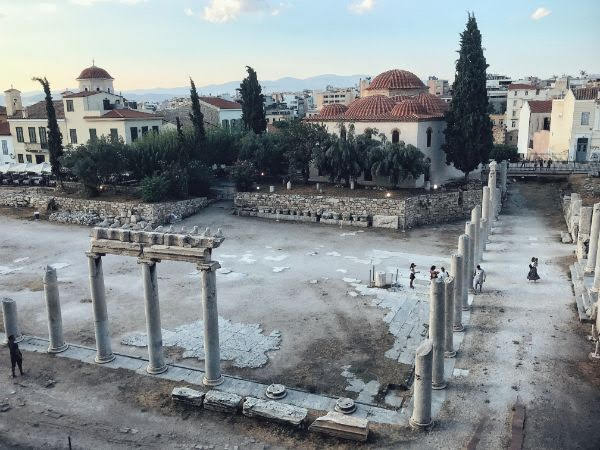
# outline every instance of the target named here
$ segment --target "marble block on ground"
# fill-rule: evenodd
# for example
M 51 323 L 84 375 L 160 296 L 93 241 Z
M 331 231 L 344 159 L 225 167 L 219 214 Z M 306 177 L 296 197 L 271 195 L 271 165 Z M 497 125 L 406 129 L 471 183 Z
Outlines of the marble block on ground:
M 399 229 L 399 217 L 397 216 L 373 215 L 372 224 L 373 227 L 382 228 Z
M 345 439 L 361 441 L 367 441 L 369 429 L 369 423 L 367 419 L 351 416 L 334 411 L 330 411 L 324 416 L 319 417 L 310 425 L 309 430 Z
M 206 393 L 185 387 L 175 387 L 172 392 L 172 399 L 176 402 L 194 406 L 201 407 Z
M 242 400 L 242 397 L 236 394 L 223 392 L 214 390 L 211 390 L 206 393 L 204 400 L 204 408 L 210 410 L 222 412 L 237 412 L 237 411 Z
M 250 417 L 259 417 L 276 422 L 299 427 L 306 418 L 308 414 L 308 409 L 274 401 L 267 401 L 251 397 L 247 397 L 243 404 L 243 415 Z

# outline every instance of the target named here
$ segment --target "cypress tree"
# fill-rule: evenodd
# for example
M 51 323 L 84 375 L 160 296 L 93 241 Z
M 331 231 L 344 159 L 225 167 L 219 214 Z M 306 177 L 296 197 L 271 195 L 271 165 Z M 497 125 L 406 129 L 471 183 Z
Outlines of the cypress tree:
M 246 129 L 251 130 L 258 134 L 266 131 L 266 120 L 264 106 L 264 96 L 260 85 L 257 79 L 257 75 L 253 68 L 246 66 L 248 76 L 242 81 L 238 91 L 241 95 L 242 113 L 242 120 Z
M 204 140 L 205 136 L 204 121 L 204 117 L 200 107 L 199 101 L 199 97 L 196 89 L 194 81 L 190 77 L 191 89 L 190 87 L 191 108 L 190 117 L 195 131 L 196 137 L 197 142 Z
M 62 178 L 61 173 L 61 163 L 60 159 L 63 155 L 62 136 L 57 121 L 54 105 L 48 80 L 45 78 L 36 77 L 32 79 L 39 82 L 42 86 L 45 94 L 45 98 L 48 126 L 48 146 L 50 163 L 52 173 L 60 184 Z
M 488 115 L 488 102 L 486 86 L 486 70 L 488 66 L 485 59 L 481 43 L 481 34 L 478 28 L 474 15 L 469 14 L 465 30 L 460 34 L 460 43 L 459 58 L 456 64 L 455 80 L 453 86 L 453 95 L 449 110 L 446 115 L 445 143 L 443 147 L 447 157 L 447 164 L 453 163 L 456 168 L 464 172 L 466 182 L 470 172 L 478 167 L 479 163 L 487 163 L 493 143 L 492 130 L 492 125 Z

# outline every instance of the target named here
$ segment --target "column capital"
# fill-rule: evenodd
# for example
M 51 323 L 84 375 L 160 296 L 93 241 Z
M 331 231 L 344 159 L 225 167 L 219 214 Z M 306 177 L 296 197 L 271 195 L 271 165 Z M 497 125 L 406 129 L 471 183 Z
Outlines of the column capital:
M 106 255 L 105 253 L 98 253 L 89 251 L 84 253 L 87 255 L 85 256 L 93 258 L 95 259 L 100 258 Z
M 211 261 L 210 262 L 200 263 L 197 264 L 197 269 L 201 271 L 215 271 L 221 267 L 218 261 Z
M 159 262 L 161 262 L 161 260 L 152 259 L 146 258 L 138 258 L 137 261 L 138 264 L 143 264 L 154 265 Z

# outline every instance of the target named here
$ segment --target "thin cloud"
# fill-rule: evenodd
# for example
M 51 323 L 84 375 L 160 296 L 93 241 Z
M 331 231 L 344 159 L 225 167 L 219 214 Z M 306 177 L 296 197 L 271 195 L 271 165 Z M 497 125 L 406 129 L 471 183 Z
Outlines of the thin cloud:
M 288 4 L 281 2 L 276 7 L 266 0 L 210 0 L 210 3 L 203 8 L 202 18 L 207 21 L 213 23 L 225 23 L 235 21 L 242 15 L 248 13 L 267 13 L 274 16 L 278 15 Z
M 531 14 L 531 18 L 534 20 L 539 20 L 551 14 L 552 11 L 551 11 L 544 7 L 539 7 Z
M 14 3 L 3 7 L 2 11 L 0 11 L 0 19 L 12 17 L 19 17 L 21 20 L 32 21 L 39 17 L 55 14 L 58 10 L 58 6 L 54 3 L 50 2 L 32 2 L 28 3 Z
M 184 10 L 184 14 L 189 17 L 194 16 L 194 11 L 190 8 L 185 8 Z
M 350 4 L 348 7 L 350 11 L 356 14 L 363 14 L 370 11 L 374 8 L 375 4 L 375 0 L 357 0 Z
M 148 0 L 70 0 L 71 3 L 76 5 L 83 6 L 93 6 L 99 3 L 117 3 L 129 5 L 134 5 L 146 2 Z

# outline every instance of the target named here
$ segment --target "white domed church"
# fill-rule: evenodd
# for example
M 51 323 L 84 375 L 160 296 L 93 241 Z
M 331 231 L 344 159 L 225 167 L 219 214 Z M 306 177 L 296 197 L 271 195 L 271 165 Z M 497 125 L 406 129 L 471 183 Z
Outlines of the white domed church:
M 431 161 L 430 176 L 430 183 L 440 185 L 452 178 L 463 176 L 462 172 L 446 164 L 446 156 L 442 149 L 445 125 L 444 114 L 448 107 L 447 103 L 434 95 L 428 93 L 428 89 L 418 77 L 409 71 L 394 69 L 379 74 L 362 93 L 362 97 L 357 99 L 348 106 L 333 104 L 324 106 L 319 113 L 307 120 L 313 123 L 323 124 L 330 133 L 339 135 L 342 123 L 347 130 L 350 125 L 354 126 L 355 134 L 362 134 L 367 128 L 376 129 L 394 144 L 401 141 L 415 146 Z M 417 180 L 406 180 L 401 185 L 407 187 L 421 187 L 424 182 L 424 176 Z M 357 180 L 362 184 L 370 184 L 368 175 Z

